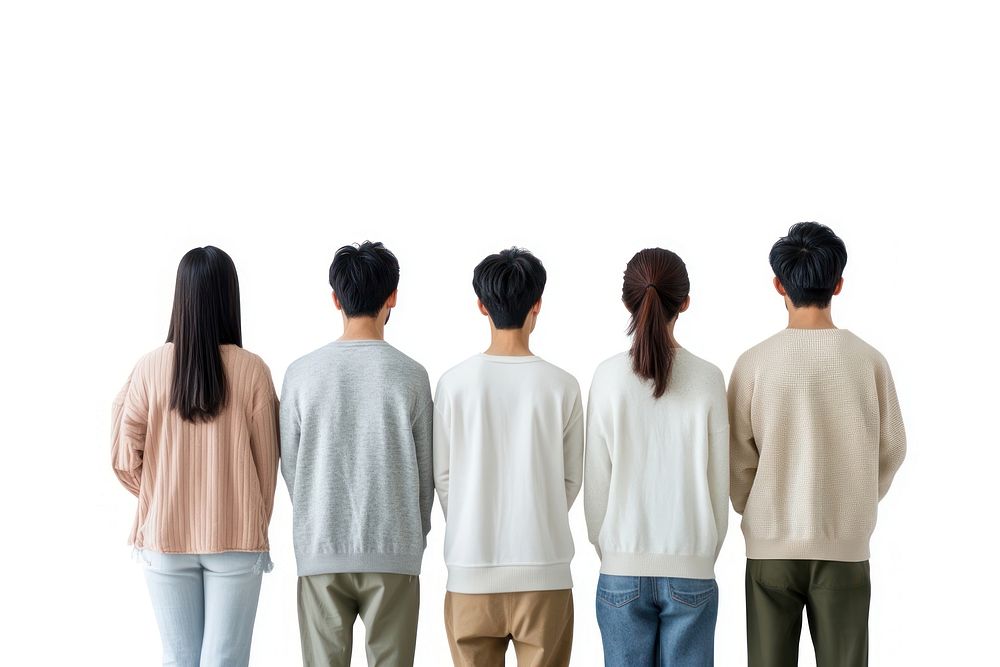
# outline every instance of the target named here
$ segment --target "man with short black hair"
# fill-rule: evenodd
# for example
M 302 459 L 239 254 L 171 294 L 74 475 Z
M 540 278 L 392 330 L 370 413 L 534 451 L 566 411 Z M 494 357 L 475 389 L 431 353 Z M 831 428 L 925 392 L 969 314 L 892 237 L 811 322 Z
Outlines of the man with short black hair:
M 474 270 L 473 283 L 481 313 L 489 318 L 491 338 L 490 348 L 444 373 L 437 387 L 434 412 L 434 480 L 446 519 L 445 558 L 449 571 L 445 609 L 445 622 L 454 663 L 463 666 L 502 665 L 509 641 L 513 640 L 519 664 L 537 667 L 563 667 L 569 664 L 572 643 L 573 607 L 570 565 L 574 550 L 567 514 L 582 485 L 584 426 L 579 385 L 571 375 L 531 353 L 528 343 L 539 314 L 547 273 L 539 260 L 527 251 L 515 247 L 487 257 Z
M 867 665 L 870 592 L 869 541 L 875 527 L 878 501 L 885 495 L 905 455 L 906 438 L 892 376 L 884 356 L 852 333 L 834 326 L 830 301 L 842 290 L 847 254 L 843 241 L 824 225 L 810 222 L 795 224 L 770 252 L 774 288 L 785 300 L 789 327 L 745 352 L 736 363 L 729 386 L 731 499 L 735 510 L 742 515 L 748 557 L 746 577 L 748 660 L 751 667 L 796 666 L 803 608 L 807 610 L 818 666 L 857 667 Z
M 342 312 L 344 331 L 340 338 L 294 362 L 285 374 L 280 405 L 281 439 L 281 469 L 292 500 L 294 542 L 298 573 L 299 624 L 304 665 L 350 665 L 354 622 L 359 614 L 365 624 L 368 665 L 413 665 L 419 602 L 419 575 L 433 500 L 432 433 L 432 404 L 428 376 L 423 367 L 384 341 L 384 327 L 397 300 L 399 263 L 381 243 L 367 242 L 338 249 L 329 271 L 334 306 Z

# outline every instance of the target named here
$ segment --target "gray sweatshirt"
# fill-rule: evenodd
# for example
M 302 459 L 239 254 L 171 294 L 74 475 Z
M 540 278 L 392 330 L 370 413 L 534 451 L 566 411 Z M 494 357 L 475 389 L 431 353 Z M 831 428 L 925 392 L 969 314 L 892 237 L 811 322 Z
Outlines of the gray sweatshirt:
M 384 341 L 335 341 L 295 361 L 285 373 L 280 406 L 281 468 L 293 505 L 293 538 L 299 576 L 349 572 L 376 572 L 419 575 L 433 501 L 432 438 L 433 408 L 428 376 L 423 367 Z

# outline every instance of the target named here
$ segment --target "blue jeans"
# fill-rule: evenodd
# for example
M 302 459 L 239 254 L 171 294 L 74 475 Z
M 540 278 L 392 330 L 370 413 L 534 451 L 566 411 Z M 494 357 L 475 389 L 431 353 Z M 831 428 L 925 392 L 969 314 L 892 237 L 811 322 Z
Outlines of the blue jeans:
M 620 576 L 600 574 L 597 592 L 597 618 L 603 641 L 606 667 L 658 666 L 663 667 L 698 667 L 714 665 L 714 638 L 718 609 L 718 588 L 714 579 L 694 579 L 663 577 Z
M 263 572 L 271 567 L 267 552 L 228 552 L 216 554 L 165 554 L 143 549 L 141 556 L 146 565 L 145 574 L 163 646 L 163 664 L 181 667 L 245 667 L 249 663 L 252 634 Z

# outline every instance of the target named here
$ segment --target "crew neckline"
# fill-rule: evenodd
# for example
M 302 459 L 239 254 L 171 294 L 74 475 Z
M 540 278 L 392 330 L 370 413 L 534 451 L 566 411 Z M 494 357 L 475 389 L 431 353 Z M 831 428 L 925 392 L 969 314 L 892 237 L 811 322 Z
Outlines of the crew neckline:
M 502 363 L 525 363 L 542 360 L 536 355 L 501 355 L 489 354 L 484 352 L 479 354 L 480 357 L 488 361 Z
M 365 339 L 345 340 L 341 340 L 337 340 L 331 341 L 330 345 L 345 346 L 382 345 L 389 345 L 384 339 Z
M 825 332 L 849 332 L 849 330 L 847 329 L 835 327 L 831 328 L 809 328 L 789 327 L 785 327 L 782 331 L 789 332 L 804 332 L 808 333 Z

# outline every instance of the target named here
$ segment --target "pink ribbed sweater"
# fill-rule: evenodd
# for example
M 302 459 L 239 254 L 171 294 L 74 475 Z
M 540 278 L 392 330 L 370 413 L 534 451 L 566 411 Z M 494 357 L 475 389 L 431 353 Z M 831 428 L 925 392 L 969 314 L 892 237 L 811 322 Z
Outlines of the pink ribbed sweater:
M 112 466 L 121 483 L 138 498 L 138 507 L 129 542 L 136 547 L 167 553 L 214 553 L 226 551 L 265 551 L 269 549 L 267 530 L 272 511 L 279 455 L 277 401 L 269 369 L 259 357 L 234 345 L 221 346 L 229 393 L 226 407 L 213 421 L 202 423 L 185 422 L 169 405 L 173 345 L 168 343 L 142 358 L 114 402 L 112 436 Z

